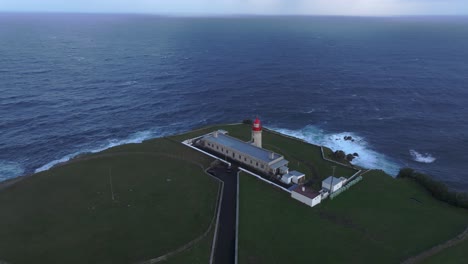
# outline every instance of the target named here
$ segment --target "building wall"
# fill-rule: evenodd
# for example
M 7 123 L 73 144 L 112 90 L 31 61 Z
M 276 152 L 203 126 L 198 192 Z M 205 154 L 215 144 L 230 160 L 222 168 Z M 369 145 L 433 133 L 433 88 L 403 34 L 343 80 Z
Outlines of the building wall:
M 286 178 L 288 177 L 283 176 L 281 179 L 282 182 L 287 184 L 291 184 L 291 178 Z
M 340 181 L 337 185 L 336 183 L 333 189 L 333 193 L 334 192 L 342 187 L 343 181 Z M 330 184 L 326 183 L 322 183 L 322 187 L 328 190 L 332 189 L 331 188 Z
M 293 191 L 291 194 L 291 197 L 303 203 L 309 205 L 307 206 L 312 206 L 312 199 L 309 198 L 298 193 Z
M 304 182 L 305 180 L 305 176 L 299 177 L 294 176 L 292 180 L 293 182 L 293 183 L 297 184 L 301 182 Z
M 320 203 L 321 203 L 321 195 L 319 195 L 313 199 L 312 202 L 312 207 Z
M 341 182 L 333 187 L 333 192 L 341 188 L 343 183 L 344 182 L 340 181 Z
M 224 156 L 242 163 L 254 168 L 265 173 L 270 173 L 270 168 L 268 163 L 257 159 L 229 147 L 224 146 L 208 140 L 203 140 L 203 146 L 216 152 Z
M 303 203 L 308 205 L 308 206 L 312 207 L 320 203 L 321 201 L 321 196 L 319 195 L 316 197 L 312 199 L 303 195 L 293 191 L 291 194 L 291 197 Z
M 252 137 L 253 145 L 258 146 L 256 147 L 262 148 L 262 132 L 260 131 L 252 131 Z

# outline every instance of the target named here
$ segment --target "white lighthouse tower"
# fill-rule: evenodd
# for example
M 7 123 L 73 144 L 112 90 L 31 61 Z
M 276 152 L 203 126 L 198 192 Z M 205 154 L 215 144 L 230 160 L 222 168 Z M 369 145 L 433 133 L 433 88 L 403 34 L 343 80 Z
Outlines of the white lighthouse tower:
M 262 148 L 262 127 L 260 121 L 257 117 L 253 123 L 252 130 L 252 144 L 257 147 Z

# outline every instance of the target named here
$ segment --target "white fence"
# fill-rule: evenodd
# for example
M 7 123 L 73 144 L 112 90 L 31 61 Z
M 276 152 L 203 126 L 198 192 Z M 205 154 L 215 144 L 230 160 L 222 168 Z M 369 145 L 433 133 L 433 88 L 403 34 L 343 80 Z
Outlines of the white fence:
M 278 188 L 288 193 L 291 193 L 291 191 L 283 187 L 268 180 L 252 172 L 247 170 L 240 167 L 239 166 L 239 170 L 240 170 L 249 174 L 261 180 Z

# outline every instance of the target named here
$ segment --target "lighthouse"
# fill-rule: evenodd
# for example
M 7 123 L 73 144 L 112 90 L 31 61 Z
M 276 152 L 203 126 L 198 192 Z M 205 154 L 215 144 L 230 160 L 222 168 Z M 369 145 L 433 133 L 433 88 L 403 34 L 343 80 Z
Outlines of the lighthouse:
M 252 144 L 257 147 L 262 148 L 262 127 L 260 121 L 257 117 L 253 123 L 252 128 Z

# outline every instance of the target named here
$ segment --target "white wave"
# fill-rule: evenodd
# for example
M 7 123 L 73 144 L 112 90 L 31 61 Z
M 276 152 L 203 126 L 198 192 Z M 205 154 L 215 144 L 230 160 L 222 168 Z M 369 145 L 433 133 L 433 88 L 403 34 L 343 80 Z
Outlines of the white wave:
M 137 81 L 131 80 L 133 81 L 127 81 L 120 84 L 120 86 L 131 86 L 138 83 L 138 81 Z
M 117 139 L 111 139 L 97 146 L 80 150 L 71 154 L 66 155 L 60 159 L 54 160 L 36 169 L 35 172 L 36 173 L 47 170 L 58 164 L 69 161 L 71 159 L 81 154 L 88 153 L 94 153 L 98 152 L 117 146 L 125 144 L 136 143 L 140 143 L 145 140 L 153 138 L 159 136 L 165 136 L 160 133 L 153 131 L 144 131 L 135 133 L 129 136 L 128 138 L 119 140 Z
M 75 56 L 71 58 L 75 60 L 79 62 L 80 62 L 86 59 L 87 58 L 79 56 Z
M 326 146 L 334 151 L 341 150 L 348 154 L 358 153 L 359 156 L 354 159 L 352 163 L 365 168 L 376 169 L 381 169 L 393 176 L 397 175 L 400 167 L 386 156 L 384 154 L 374 151 L 365 139 L 356 134 L 351 132 L 333 133 L 327 133 L 321 129 L 311 125 L 309 125 L 302 129 L 298 130 L 293 130 L 277 128 L 272 128 L 272 129 L 281 133 L 295 137 L 316 145 Z M 344 140 L 344 136 L 351 136 L 353 140 Z
M 422 163 L 431 163 L 435 161 L 437 159 L 430 154 L 428 153 L 421 154 L 423 153 L 419 153 L 415 150 L 411 149 L 409 151 L 414 161 Z
M 0 160 L 0 182 L 5 180 L 19 176 L 23 174 L 24 170 L 20 164 L 15 162 L 3 160 Z

